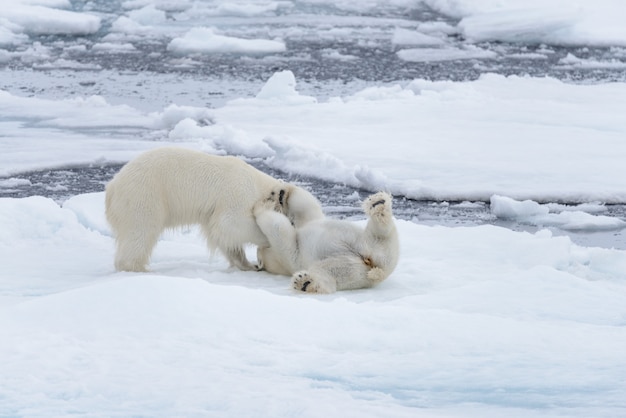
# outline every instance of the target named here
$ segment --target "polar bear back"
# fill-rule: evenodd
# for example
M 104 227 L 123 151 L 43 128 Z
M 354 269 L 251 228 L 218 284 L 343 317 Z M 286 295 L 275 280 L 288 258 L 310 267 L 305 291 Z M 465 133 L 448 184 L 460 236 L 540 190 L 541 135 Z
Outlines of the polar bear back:
M 259 245 L 267 242 L 254 221 L 251 208 L 262 196 L 269 195 L 278 181 L 235 157 L 227 156 L 215 156 L 185 149 L 164 147 L 144 153 L 124 166 L 107 186 L 107 216 L 116 233 L 136 229 L 139 223 L 144 230 L 154 230 L 194 224 L 202 225 L 211 243 L 230 241 L 234 243 L 249 242 Z

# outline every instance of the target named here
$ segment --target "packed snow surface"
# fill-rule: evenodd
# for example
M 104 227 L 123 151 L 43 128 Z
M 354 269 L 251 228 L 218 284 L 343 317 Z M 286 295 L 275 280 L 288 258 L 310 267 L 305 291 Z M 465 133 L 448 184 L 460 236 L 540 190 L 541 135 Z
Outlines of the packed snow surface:
M 55 167 L 126 162 L 147 149 L 171 145 L 262 161 L 273 168 L 374 191 L 382 189 L 410 198 L 461 201 L 461 207 L 489 202 L 493 216 L 539 227 L 537 233 L 517 232 L 496 226 L 462 227 L 425 226 L 418 220 L 398 220 L 402 254 L 395 273 L 376 288 L 314 297 L 289 289 L 289 278 L 231 269 L 220 255 L 210 256 L 195 226 L 164 234 L 153 255 L 150 274 L 116 273 L 113 268 L 114 240 L 104 217 L 104 193 L 82 194 L 61 202 L 42 197 L 0 199 L 0 417 L 119 416 L 164 417 L 332 417 L 622 417 L 626 415 L 626 251 L 577 245 L 543 227 L 589 231 L 619 231 L 625 220 L 606 216 L 606 203 L 625 203 L 626 83 L 571 84 L 554 78 L 487 74 L 473 81 L 410 81 L 368 85 L 352 93 L 327 97 L 301 91 L 293 71 L 280 69 L 255 87 L 254 95 L 234 95 L 219 106 L 209 107 L 205 86 L 162 74 L 155 78 L 100 72 L 100 63 L 75 61 L 74 54 L 138 56 L 147 52 L 135 46 L 164 41 L 176 58 L 170 65 L 194 68 L 198 56 L 234 53 L 274 63 L 295 37 L 342 40 L 361 36 L 364 47 L 388 38 L 402 60 L 412 63 L 488 59 L 495 53 L 480 43 L 494 41 L 528 44 L 608 46 L 618 56 L 626 45 L 625 6 L 622 1 L 426 0 L 422 3 L 450 19 L 418 25 L 408 19 L 375 19 L 373 9 L 415 7 L 415 1 L 168 1 L 154 0 L 124 1 L 111 13 L 90 12 L 91 1 L 80 10 L 69 0 L 5 0 L 0 11 L 0 63 L 22 63 L 37 71 L 69 71 L 41 88 L 28 91 L 0 90 L 0 193 L 31 184 L 23 172 Z M 72 95 L 51 87 L 91 82 L 96 78 L 125 83 L 119 95 Z M 558 63 L 564 68 L 619 68 L 621 61 L 583 59 L 572 52 Z M 516 54 L 519 59 L 547 60 L 553 52 L 547 46 Z M 357 64 L 359 58 L 346 50 L 328 49 L 323 56 Z M 140 83 L 160 83 L 154 100 L 133 93 Z M 70 42 L 74 35 L 95 36 L 97 43 Z M 330 16 L 305 12 L 317 8 L 335 11 Z M 41 36 L 59 36 L 48 45 L 40 44 Z M 266 18 L 281 24 L 265 27 Z M 462 46 L 448 39 L 464 38 Z
M 0 353 L 1 357 L 0 410 L 4 416 L 173 416 L 326 416 L 349 410 L 360 416 L 620 416 L 624 411 L 626 288 L 626 251 L 578 247 L 565 237 L 554 237 L 546 230 L 531 235 L 491 226 L 463 228 L 430 227 L 399 220 L 402 257 L 395 274 L 376 288 L 324 296 L 299 295 L 289 290 L 289 278 L 229 269 L 221 257 L 210 258 L 196 229 L 167 234 L 157 246 L 150 274 L 115 273 L 112 268 L 113 241 L 103 216 L 103 192 L 74 197 L 60 206 L 47 198 L 0 199 Z

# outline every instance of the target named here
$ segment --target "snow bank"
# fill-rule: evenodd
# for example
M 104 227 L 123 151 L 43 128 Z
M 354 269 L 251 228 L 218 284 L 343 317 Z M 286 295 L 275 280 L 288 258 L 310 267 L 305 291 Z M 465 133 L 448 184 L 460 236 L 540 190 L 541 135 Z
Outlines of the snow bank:
M 88 193 L 71 197 L 62 204 L 62 208 L 73 212 L 77 220 L 81 225 L 89 230 L 94 231 L 107 236 L 112 236 L 104 211 L 104 193 Z
M 284 42 L 276 40 L 256 39 L 243 39 L 227 36 L 217 34 L 213 28 L 193 28 L 186 33 L 183 37 L 173 39 L 167 47 L 168 50 L 178 54 L 203 53 L 227 53 L 262 54 L 284 52 L 286 49 Z
M 517 222 L 539 226 L 556 226 L 565 230 L 608 230 L 621 229 L 626 227 L 626 221 L 612 217 L 592 214 L 571 208 L 564 208 L 563 205 L 543 205 L 533 201 L 528 200 L 520 202 L 507 197 L 495 195 L 491 197 L 491 212 L 499 218 L 518 221 Z M 558 213 L 550 213 L 552 210 L 563 210 Z
M 623 410 L 625 360 L 626 252 L 579 247 L 544 230 L 534 235 L 490 226 L 467 228 L 430 227 L 399 221 L 402 255 L 397 269 L 389 279 L 376 288 L 314 297 L 288 291 L 288 279 L 263 273 L 232 271 L 221 257 L 209 259 L 203 240 L 191 230 L 170 234 L 158 243 L 149 274 L 113 273 L 113 241 L 103 223 L 103 193 L 76 196 L 61 207 L 46 198 L 0 199 L 0 365 L 0 406 L 7 415 L 63 416 L 70 414 L 185 416 L 215 413 L 225 416 L 319 416 L 345 409 L 364 417 L 421 415 L 458 417 L 491 416 L 550 417 L 618 416 Z
M 473 42 L 494 41 L 575 45 L 596 45 L 600 46 L 617 45 L 626 46 L 626 29 L 623 24 L 626 14 L 626 6 L 621 0 L 590 0 L 580 1 L 573 5 L 569 0 L 552 0 L 548 2 L 540 0 L 509 0 L 505 2 L 494 0 L 423 0 L 427 5 L 445 14 L 461 19 L 458 26 L 464 36 Z
M 57 34 L 72 35 L 81 35 L 94 33 L 99 30 L 101 21 L 99 17 L 84 13 L 79 13 L 58 9 L 70 5 L 68 1 L 22 0 L 5 0 L 0 11 L 0 44 L 2 44 L 2 32 L 10 31 L 16 33 L 24 32 L 39 35 Z
M 567 56 L 559 60 L 560 68 L 564 70 L 575 68 L 591 69 L 598 68 L 626 68 L 626 63 L 614 59 L 608 60 L 603 60 L 583 59 L 579 58 L 572 54 L 568 52 Z
M 256 96 L 257 99 L 264 100 L 272 100 L 287 101 L 290 103 L 298 102 L 305 103 L 314 103 L 316 100 L 312 97 L 300 95 L 296 90 L 296 80 L 294 74 L 290 71 L 286 70 L 286 71 L 277 72 L 267 81 Z
M 393 34 L 392 39 L 392 44 L 397 45 L 412 45 L 427 46 L 444 45 L 445 41 L 441 38 L 429 35 L 413 30 L 406 29 L 402 28 L 396 28 Z
M 296 90 L 296 80 L 292 71 L 285 70 L 274 73 L 265 83 L 257 94 L 254 99 L 250 99 L 240 98 L 229 101 L 229 105 L 237 106 L 240 105 L 257 106 L 261 107 L 270 105 L 285 106 L 311 104 L 315 104 L 317 101 L 315 97 L 302 95 Z
M 187 142 L 200 142 L 202 150 L 209 153 L 223 155 L 228 154 L 248 157 L 253 158 L 264 158 L 271 157 L 274 153 L 265 143 L 261 142 L 251 141 L 247 133 L 231 126 L 223 126 L 217 125 L 203 126 L 193 119 L 185 118 L 175 125 L 173 129 L 168 133 L 168 139 L 176 142 L 180 141 Z
M 512 10 L 497 10 L 464 17 L 458 25 L 462 33 L 473 42 L 498 40 L 508 42 L 517 42 L 529 44 L 537 44 L 544 43 L 555 44 L 563 43 L 569 33 L 570 28 L 576 21 L 577 13 L 568 12 L 567 9 L 560 9 L 553 12 L 554 9 L 536 8 Z
M 495 58 L 499 55 L 493 51 L 486 50 L 472 45 L 467 45 L 461 48 L 454 47 L 432 48 L 418 48 L 402 49 L 397 52 L 398 57 L 404 61 L 415 62 L 448 61 L 455 60 L 484 59 L 491 59 Z
M 53 34 L 88 35 L 105 28 L 107 42 L 125 42 L 131 39 L 143 38 L 171 40 L 169 50 L 180 55 L 204 53 L 272 54 L 286 51 L 285 42 L 279 39 L 258 39 L 266 29 L 255 27 L 266 21 L 279 22 L 271 31 L 277 38 L 313 36 L 339 40 L 348 37 L 360 36 L 365 44 L 380 45 L 380 39 L 391 39 L 395 45 L 440 45 L 447 40 L 445 34 L 461 34 L 467 44 L 485 41 L 495 41 L 575 45 L 626 46 L 626 30 L 622 24 L 626 16 L 626 6 L 619 0 L 578 1 L 574 7 L 568 0 L 539 1 L 511 0 L 504 2 L 492 0 L 424 0 L 425 5 L 459 20 L 458 24 L 436 21 L 420 24 L 419 31 L 413 31 L 414 22 L 403 17 L 397 10 L 412 10 L 420 6 L 409 0 L 327 1 L 313 0 L 300 2 L 284 1 L 239 2 L 223 1 L 202 2 L 194 1 L 168 2 L 157 0 L 125 1 L 120 8 L 100 16 L 89 13 L 90 4 L 73 4 L 68 1 L 8 0 L 0 12 L 0 45 L 17 45 L 29 42 L 28 35 Z M 327 11 L 322 16 L 306 12 L 308 7 Z M 395 18 L 377 18 L 373 13 L 388 13 Z M 208 22 L 214 23 L 217 29 L 202 27 Z M 450 58 L 453 52 L 449 46 L 444 54 Z M 456 55 L 465 50 L 455 50 Z M 466 53 L 460 59 L 468 59 Z M 248 25 L 254 19 L 254 25 Z
M 517 199 L 575 202 L 603 201 L 609 203 L 626 202 L 626 194 L 621 180 L 626 174 L 621 158 L 625 131 L 621 115 L 626 112 L 626 84 L 618 83 L 578 86 L 547 78 L 506 77 L 488 74 L 473 82 L 457 82 L 416 80 L 405 86 L 370 87 L 351 96 L 293 107 L 290 101 L 273 100 L 271 106 L 260 100 L 235 100 L 214 111 L 216 123 L 235 127 L 247 133 L 251 140 L 265 141 L 277 146 L 272 164 L 288 171 L 328 178 L 374 191 L 383 188 L 397 194 L 419 199 L 488 201 L 493 194 L 502 194 Z M 290 98 L 293 94 L 292 78 L 282 75 L 261 89 L 277 90 L 276 84 L 282 83 Z M 362 169 L 378 172 L 375 182 L 367 182 L 368 176 L 355 180 Z
M 623 115 L 626 111 L 626 83 L 572 85 L 550 78 L 510 77 L 488 74 L 475 81 L 461 82 L 415 80 L 406 85 L 372 86 L 346 97 L 337 97 L 324 101 L 299 93 L 293 72 L 282 70 L 269 79 L 254 98 L 233 100 L 217 109 L 172 105 L 160 111 L 147 113 L 127 105 L 112 105 L 99 96 L 59 100 L 20 97 L 0 90 L 0 125 L 3 129 L 0 175 L 6 176 L 27 169 L 100 161 L 126 161 L 141 151 L 169 143 L 216 153 L 229 153 L 263 159 L 274 168 L 342 183 L 373 191 L 382 189 L 411 198 L 456 201 L 489 201 L 494 194 L 521 200 L 576 203 L 589 202 L 626 203 L 626 193 L 622 180 L 626 175 Z
M 127 161 L 142 151 L 167 144 L 202 149 L 202 139 L 196 137 L 190 141 L 178 139 L 168 140 L 168 132 L 182 120 L 188 120 L 205 125 L 213 122 L 210 109 L 187 106 L 171 105 L 159 112 L 144 112 L 127 105 L 112 105 L 100 96 L 55 100 L 16 96 L 0 90 L 0 125 L 3 129 L 0 145 L 5 152 L 0 153 L 0 176 L 7 176 L 14 173 L 37 169 L 80 164 Z M 251 144 L 248 149 L 255 149 L 263 146 Z

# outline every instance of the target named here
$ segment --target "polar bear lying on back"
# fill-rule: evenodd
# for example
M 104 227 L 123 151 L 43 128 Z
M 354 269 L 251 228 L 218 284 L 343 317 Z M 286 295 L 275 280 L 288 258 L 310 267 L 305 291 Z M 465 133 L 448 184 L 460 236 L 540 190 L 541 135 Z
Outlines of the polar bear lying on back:
M 337 290 L 357 289 L 371 287 L 387 278 L 396 267 L 399 255 L 399 240 L 392 212 L 392 198 L 387 193 L 381 192 L 370 196 L 364 201 L 362 207 L 369 218 L 365 229 L 349 221 L 325 219 L 320 218 L 293 225 L 288 218 L 275 210 L 276 205 L 274 199 L 258 203 L 254 210 L 256 222 L 269 241 L 270 247 L 258 247 L 258 261 L 267 272 L 292 276 L 292 286 L 297 290 L 314 293 L 331 293 Z
M 256 268 L 247 260 L 243 246 L 248 243 L 263 247 L 269 246 L 268 240 L 255 221 L 253 209 L 258 202 L 267 201 L 268 196 L 273 196 L 274 209 L 293 221 L 296 225 L 324 217 L 319 202 L 306 190 L 273 178 L 234 157 L 215 156 L 179 148 L 159 148 L 145 153 L 125 165 L 106 186 L 106 216 L 116 239 L 115 266 L 117 270 L 134 271 L 145 271 L 152 251 L 160 235 L 165 229 L 194 224 L 199 224 L 211 250 L 219 249 L 227 258 L 232 265 L 243 270 L 250 270 Z

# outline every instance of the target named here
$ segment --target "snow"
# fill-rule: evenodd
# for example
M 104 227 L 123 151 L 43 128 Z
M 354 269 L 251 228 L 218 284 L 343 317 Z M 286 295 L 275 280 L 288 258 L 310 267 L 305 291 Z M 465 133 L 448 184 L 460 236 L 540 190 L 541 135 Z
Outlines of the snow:
M 426 4 L 438 11 L 460 19 L 459 28 L 464 35 L 476 42 L 491 40 L 530 43 L 547 43 L 569 45 L 596 45 L 600 46 L 613 45 L 626 46 L 626 28 L 623 24 L 626 13 L 626 4 L 618 0 L 578 1 L 574 3 L 568 0 L 552 0 L 548 2 L 541 0 L 423 0 Z
M 117 97 L 66 94 L 49 86 L 22 92 L 0 90 L 0 417 L 102 416 L 197 417 L 217 416 L 502 417 L 618 417 L 626 415 L 626 250 L 579 245 L 553 231 L 621 231 L 626 221 L 606 215 L 608 203 L 625 203 L 626 83 L 569 84 L 555 79 L 485 74 L 475 81 L 431 81 L 424 79 L 388 84 L 371 83 L 353 93 L 322 98 L 282 67 L 251 95 L 235 94 L 218 107 L 205 106 L 210 89 L 201 82 L 144 77 L 142 83 L 160 83 L 156 90 L 172 100 L 131 97 L 138 79 L 119 75 L 131 93 Z M 1 197 L 5 192 L 31 184 L 21 173 L 53 167 L 124 162 L 151 148 L 172 145 L 264 162 L 273 168 L 375 191 L 380 189 L 411 198 L 440 200 L 457 209 L 490 206 L 494 217 L 536 227 L 536 232 L 520 232 L 493 225 L 458 227 L 420 224 L 420 218 L 397 221 L 401 242 L 401 261 L 392 276 L 376 288 L 318 296 L 294 293 L 287 277 L 230 269 L 223 256 L 210 256 L 196 227 L 165 233 L 157 245 L 147 274 L 116 273 L 113 268 L 114 241 L 104 216 L 104 192 L 82 194 L 60 202 L 39 196 L 20 199 Z M 572 8 L 567 1 L 426 0 L 429 6 L 459 21 L 414 25 L 410 21 L 349 16 L 383 7 L 409 7 L 410 1 L 309 0 L 298 3 L 313 7 L 331 6 L 347 14 L 325 18 L 288 14 L 298 6 L 290 1 L 211 2 L 143 0 L 123 1 L 122 11 L 111 17 L 73 11 L 68 0 L 9 0 L 0 13 L 0 62 L 18 58 L 40 69 L 75 69 L 70 77 L 40 76 L 55 86 L 106 79 L 110 72 L 83 73 L 99 66 L 52 55 L 49 47 L 32 41 L 34 34 L 71 34 L 110 30 L 93 52 L 138 54 L 131 41 L 137 37 L 164 38 L 179 55 L 178 65 L 194 67 L 196 54 L 230 53 L 272 55 L 288 46 L 289 34 L 345 39 L 358 31 L 376 44 L 384 32 L 406 60 L 472 59 L 492 52 L 471 43 L 490 40 L 551 44 L 624 46 L 623 3 L 609 0 L 579 1 Z M 255 31 L 240 23 L 251 17 L 285 19 L 280 31 Z M 571 53 L 560 65 L 599 68 L 617 63 L 584 59 Z M 323 52 L 339 60 L 359 61 L 349 51 L 338 49 Z M 451 33 L 469 38 L 463 46 L 438 43 Z M 550 55 L 548 46 L 525 55 L 539 60 Z M 86 45 L 66 45 L 66 53 L 87 51 Z M 166 94 L 176 88 L 186 94 Z
M 3 7 L 0 11 L 0 29 L 8 30 L 15 33 L 23 32 L 37 34 L 88 34 L 96 32 L 100 27 L 101 21 L 99 17 L 84 13 L 78 13 L 57 8 L 70 6 L 68 1 L 24 0 L 6 0 Z
M 566 57 L 561 59 L 559 62 L 562 66 L 563 69 L 576 68 L 626 68 L 626 64 L 613 59 L 606 61 L 602 61 L 586 59 L 581 59 L 570 53 Z
M 113 244 L 103 216 L 103 192 L 75 197 L 61 206 L 46 198 L 0 199 L 0 256 L 3 267 L 0 294 L 1 411 L 8 416 L 57 416 L 72 413 L 79 415 L 202 416 L 210 415 L 317 416 L 347 409 L 364 416 L 449 416 L 617 416 L 623 412 L 625 362 L 623 358 L 626 255 L 624 251 L 578 247 L 565 237 L 553 237 L 545 230 L 533 235 L 490 226 L 465 228 L 429 227 L 399 220 L 402 250 L 405 255 L 393 277 L 375 289 L 315 297 L 293 294 L 287 289 L 288 279 L 261 273 L 230 271 L 222 258 L 208 258 L 202 241 L 195 230 L 171 234 L 158 244 L 150 274 L 114 273 L 111 264 Z
M 325 102 L 294 104 L 293 93 L 285 94 L 283 104 L 275 97 L 271 106 L 261 104 L 258 99 L 234 100 L 215 111 L 215 121 L 253 133 L 249 139 L 267 143 L 276 153 L 270 164 L 289 171 L 337 181 L 370 190 L 385 189 L 397 194 L 419 199 L 456 200 L 488 200 L 495 193 L 518 199 L 577 202 L 598 201 L 615 203 L 626 201 L 622 179 L 626 174 L 622 160 L 625 125 L 621 116 L 626 112 L 626 84 L 620 83 L 578 86 L 547 78 L 507 77 L 490 74 L 471 82 L 457 82 L 416 80 L 404 86 L 372 87 L 348 97 L 334 98 Z M 359 153 L 354 153 L 354 143 L 358 143 Z
M 285 70 L 286 71 L 277 72 L 269 79 L 256 96 L 256 99 L 271 101 L 276 101 L 280 104 L 298 104 L 315 103 L 316 99 L 313 97 L 300 95 L 296 89 L 296 79 L 291 71 Z M 248 100 L 241 100 L 238 102 L 251 102 Z
M 463 35 L 469 42 L 496 41 L 574 45 L 626 46 L 626 27 L 622 24 L 626 15 L 626 5 L 619 0 L 582 0 L 573 5 L 569 0 L 555 0 L 548 2 L 537 0 L 509 0 L 505 2 L 494 0 L 422 0 L 430 8 L 460 20 L 453 27 L 441 22 L 434 22 L 441 28 Z M 231 23 L 236 19 L 280 17 L 297 9 L 296 2 L 286 1 L 204 2 L 188 1 L 172 3 L 154 0 L 122 2 L 126 12 L 113 22 L 113 33 L 150 37 L 169 36 L 172 40 L 171 49 L 181 54 L 222 52 L 267 53 L 285 50 L 284 41 L 271 39 L 253 39 L 242 27 L 243 37 L 224 35 L 197 23 L 209 20 Z M 7 0 L 8 4 L 0 12 L 0 45 L 27 43 L 28 37 L 23 34 L 87 34 L 97 32 L 102 26 L 102 17 L 88 12 L 72 12 L 70 2 L 63 0 Z M 378 0 L 332 2 L 316 0 L 299 2 L 303 6 L 331 7 L 350 13 L 361 11 L 365 13 L 382 8 L 405 8 L 415 6 L 415 2 L 400 0 L 391 2 Z M 308 31 L 307 25 L 314 23 L 318 25 L 317 36 L 340 36 L 325 26 L 333 20 L 315 22 L 313 16 L 295 13 L 287 23 L 304 25 L 298 29 L 291 27 L 283 33 L 287 35 L 295 30 Z M 408 34 L 396 33 L 396 43 L 411 45 L 437 43 L 437 38 L 427 37 L 426 27 L 419 27 L 425 33 Z M 371 30 L 371 36 L 376 37 L 379 30 L 373 20 L 361 17 L 356 22 L 367 25 L 360 30 Z M 396 21 L 394 30 L 413 30 L 408 21 Z M 181 36 L 181 25 L 173 22 L 192 22 L 195 26 Z
M 404 49 L 397 52 L 397 55 L 403 60 L 411 62 L 420 62 L 443 61 L 467 59 L 488 58 L 494 58 L 498 56 L 495 52 L 486 50 L 470 45 L 462 48 L 449 47 L 441 48 L 414 48 Z
M 557 226 L 561 229 L 570 230 L 582 230 L 591 229 L 600 230 L 605 229 L 609 230 L 626 228 L 626 222 L 620 219 L 608 216 L 596 215 L 580 210 L 574 210 L 564 207 L 564 205 L 543 205 L 530 200 L 526 200 L 521 202 L 507 197 L 493 195 L 490 201 L 490 207 L 493 214 L 502 219 L 515 220 L 519 222 L 539 226 Z M 551 207 L 561 211 L 557 213 L 551 213 Z M 593 208 L 587 208 L 588 211 Z
M 173 39 L 168 46 L 168 50 L 179 54 L 200 53 L 270 53 L 281 52 L 286 49 L 284 42 L 277 40 L 255 39 L 241 39 L 217 34 L 214 29 L 208 28 L 193 28 L 182 37 Z
M 423 46 L 442 45 L 446 42 L 438 37 L 428 35 L 417 31 L 401 28 L 396 28 L 393 34 L 392 41 L 393 44 L 402 45 L 418 45 Z

